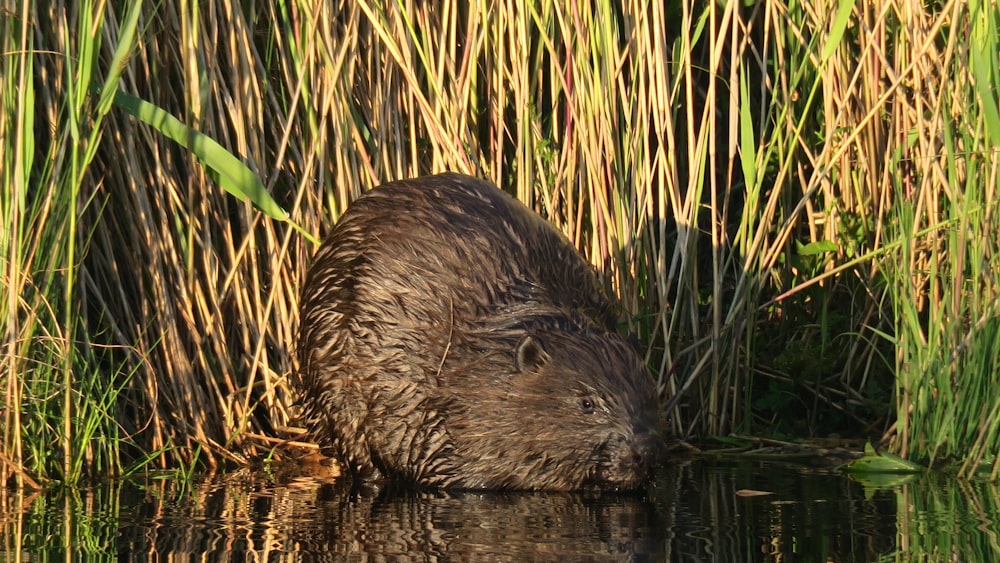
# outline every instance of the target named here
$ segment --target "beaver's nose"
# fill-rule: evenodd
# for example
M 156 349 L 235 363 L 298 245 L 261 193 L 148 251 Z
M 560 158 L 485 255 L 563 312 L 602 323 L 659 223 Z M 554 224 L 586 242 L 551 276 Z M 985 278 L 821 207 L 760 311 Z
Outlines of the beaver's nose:
M 647 471 L 653 468 L 662 462 L 665 454 L 665 444 L 661 436 L 657 432 L 642 431 L 634 434 L 630 446 L 630 462 L 635 466 Z

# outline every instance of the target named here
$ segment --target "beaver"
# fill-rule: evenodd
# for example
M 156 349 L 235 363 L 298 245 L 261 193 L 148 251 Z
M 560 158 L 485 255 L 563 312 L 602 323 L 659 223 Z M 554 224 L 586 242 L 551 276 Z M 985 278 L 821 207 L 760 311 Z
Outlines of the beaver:
M 301 296 L 297 389 L 301 395 L 302 419 L 314 440 L 341 460 L 357 476 L 403 481 L 434 488 L 543 490 L 630 489 L 641 488 L 662 451 L 660 402 L 650 373 L 632 342 L 617 332 L 618 303 L 607 296 L 592 267 L 557 229 L 518 201 L 486 181 L 449 173 L 387 183 L 368 192 L 350 205 L 314 257 Z

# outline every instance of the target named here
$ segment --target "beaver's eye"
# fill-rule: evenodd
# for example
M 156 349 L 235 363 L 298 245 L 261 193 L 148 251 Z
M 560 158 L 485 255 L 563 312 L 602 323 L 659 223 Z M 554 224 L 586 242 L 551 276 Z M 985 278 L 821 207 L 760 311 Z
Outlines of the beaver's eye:
M 588 397 L 582 397 L 579 402 L 580 407 L 583 412 L 588 414 L 594 412 L 595 408 L 594 402 Z

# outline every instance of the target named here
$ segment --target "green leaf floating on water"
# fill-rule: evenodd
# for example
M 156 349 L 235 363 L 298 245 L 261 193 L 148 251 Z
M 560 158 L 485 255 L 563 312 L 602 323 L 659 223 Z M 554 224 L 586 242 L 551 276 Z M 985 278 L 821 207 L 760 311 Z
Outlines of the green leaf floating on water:
M 846 470 L 851 473 L 877 474 L 907 474 L 923 472 L 926 468 L 918 464 L 887 453 L 877 453 L 870 444 L 866 444 L 864 456 L 848 464 Z

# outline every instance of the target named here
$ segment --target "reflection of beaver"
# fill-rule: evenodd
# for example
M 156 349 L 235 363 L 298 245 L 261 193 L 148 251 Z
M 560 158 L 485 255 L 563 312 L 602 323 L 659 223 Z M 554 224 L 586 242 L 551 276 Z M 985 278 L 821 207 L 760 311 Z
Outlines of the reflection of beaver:
M 489 184 L 466 176 L 448 174 L 386 184 L 353 202 L 317 254 L 303 291 L 298 353 L 305 419 L 316 441 L 335 450 L 355 473 L 399 478 L 422 485 L 461 488 L 570 490 L 590 487 L 627 489 L 641 486 L 661 449 L 659 405 L 652 378 L 634 348 L 613 330 L 615 305 L 603 293 L 591 268 L 557 230 L 521 204 Z
M 675 535 L 671 511 L 659 512 L 656 502 L 673 510 L 678 501 L 652 487 L 654 498 L 643 495 L 603 494 L 599 492 L 550 492 L 543 494 L 478 491 L 415 491 L 389 486 L 374 494 L 357 494 L 357 489 L 336 483 L 319 485 L 301 478 L 292 486 L 259 491 L 262 498 L 273 493 L 273 505 L 282 509 L 271 522 L 278 528 L 271 537 L 294 548 L 299 559 L 314 561 L 452 561 L 477 562 L 554 560 L 616 562 L 673 560 L 669 540 Z M 284 530 L 289 512 L 296 515 L 294 527 Z M 710 534 L 692 534 L 696 539 Z M 700 547 L 691 541 L 684 545 Z

